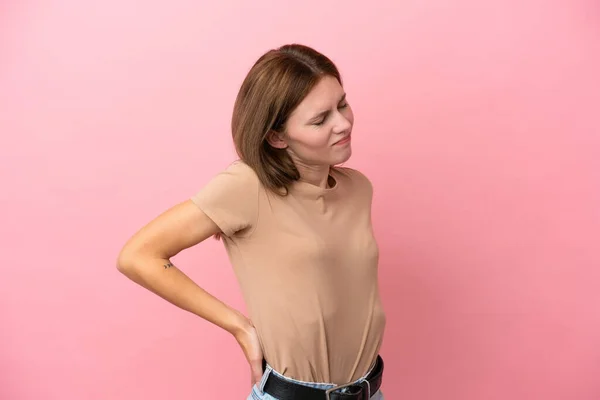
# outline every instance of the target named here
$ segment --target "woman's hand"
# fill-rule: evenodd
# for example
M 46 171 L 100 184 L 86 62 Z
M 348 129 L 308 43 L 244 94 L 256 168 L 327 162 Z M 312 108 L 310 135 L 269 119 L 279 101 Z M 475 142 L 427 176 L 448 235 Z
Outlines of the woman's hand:
M 263 369 L 262 365 L 263 361 L 263 354 L 256 329 L 255 328 L 250 320 L 246 319 L 245 323 L 234 335 L 244 354 L 250 366 L 251 374 L 251 386 L 253 386 L 261 380 L 263 373 Z

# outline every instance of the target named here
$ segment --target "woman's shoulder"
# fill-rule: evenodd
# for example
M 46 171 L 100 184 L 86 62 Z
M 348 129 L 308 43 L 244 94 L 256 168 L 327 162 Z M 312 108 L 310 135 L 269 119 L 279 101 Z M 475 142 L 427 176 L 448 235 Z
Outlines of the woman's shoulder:
M 209 181 L 201 190 L 202 193 L 217 195 L 226 195 L 249 196 L 257 192 L 260 185 L 258 177 L 255 171 L 247 164 L 241 160 L 235 160 L 220 168 Z
M 218 174 L 224 177 L 228 177 L 232 182 L 236 182 L 239 184 L 249 185 L 256 186 L 254 185 L 260 186 L 260 181 L 256 171 L 245 162 L 242 160 L 238 159 L 233 161 L 229 164 Z
M 253 168 L 249 166 L 246 162 L 240 159 L 236 159 L 227 166 L 223 172 L 227 173 L 236 174 L 249 177 L 250 178 L 254 178 L 258 179 L 257 175 Z
M 333 168 L 333 170 L 346 179 L 358 185 L 365 185 L 371 187 L 373 186 L 370 180 L 367 175 L 357 169 L 352 168 L 348 167 L 340 167 L 338 166 Z

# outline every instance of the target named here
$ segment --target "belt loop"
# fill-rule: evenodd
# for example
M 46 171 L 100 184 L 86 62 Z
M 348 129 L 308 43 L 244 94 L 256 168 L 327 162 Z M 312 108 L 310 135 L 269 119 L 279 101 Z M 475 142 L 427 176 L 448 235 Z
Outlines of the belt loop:
M 267 380 L 273 369 L 272 368 L 270 365 L 266 364 L 265 370 L 261 379 L 257 386 L 261 394 L 264 394 L 264 387 Z

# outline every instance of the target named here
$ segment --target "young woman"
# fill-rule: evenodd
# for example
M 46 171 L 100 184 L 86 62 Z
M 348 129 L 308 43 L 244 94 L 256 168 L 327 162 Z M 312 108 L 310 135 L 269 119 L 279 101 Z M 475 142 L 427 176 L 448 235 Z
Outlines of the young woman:
M 248 399 L 309 400 L 345 399 L 349 400 L 384 399 L 380 390 L 384 362 L 379 355 L 385 324 L 378 286 L 378 247 L 371 228 L 372 185 L 361 172 L 339 166 L 351 157 L 351 136 L 354 118 L 337 68 L 327 57 L 306 46 L 294 44 L 269 51 L 256 62 L 243 82 L 234 107 L 232 122 L 233 138 L 239 158 L 186 201 L 174 206 L 146 225 L 127 242 L 119 255 L 118 269 L 130 279 L 172 303 L 230 332 L 240 345 L 250 365 L 253 387 Z M 169 261 L 172 256 L 212 236 L 222 239 L 239 282 L 248 310 L 248 318 L 207 293 Z

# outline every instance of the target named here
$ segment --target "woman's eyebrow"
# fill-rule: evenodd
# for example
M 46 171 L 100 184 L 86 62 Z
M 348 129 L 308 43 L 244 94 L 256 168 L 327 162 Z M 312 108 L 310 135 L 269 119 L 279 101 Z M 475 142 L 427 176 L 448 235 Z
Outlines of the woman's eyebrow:
M 310 119 L 311 123 L 313 121 L 315 121 L 323 117 L 325 117 L 329 114 L 330 110 L 323 110 Z M 344 101 L 346 97 L 346 93 L 344 93 L 341 97 L 338 103 L 338 104 Z

